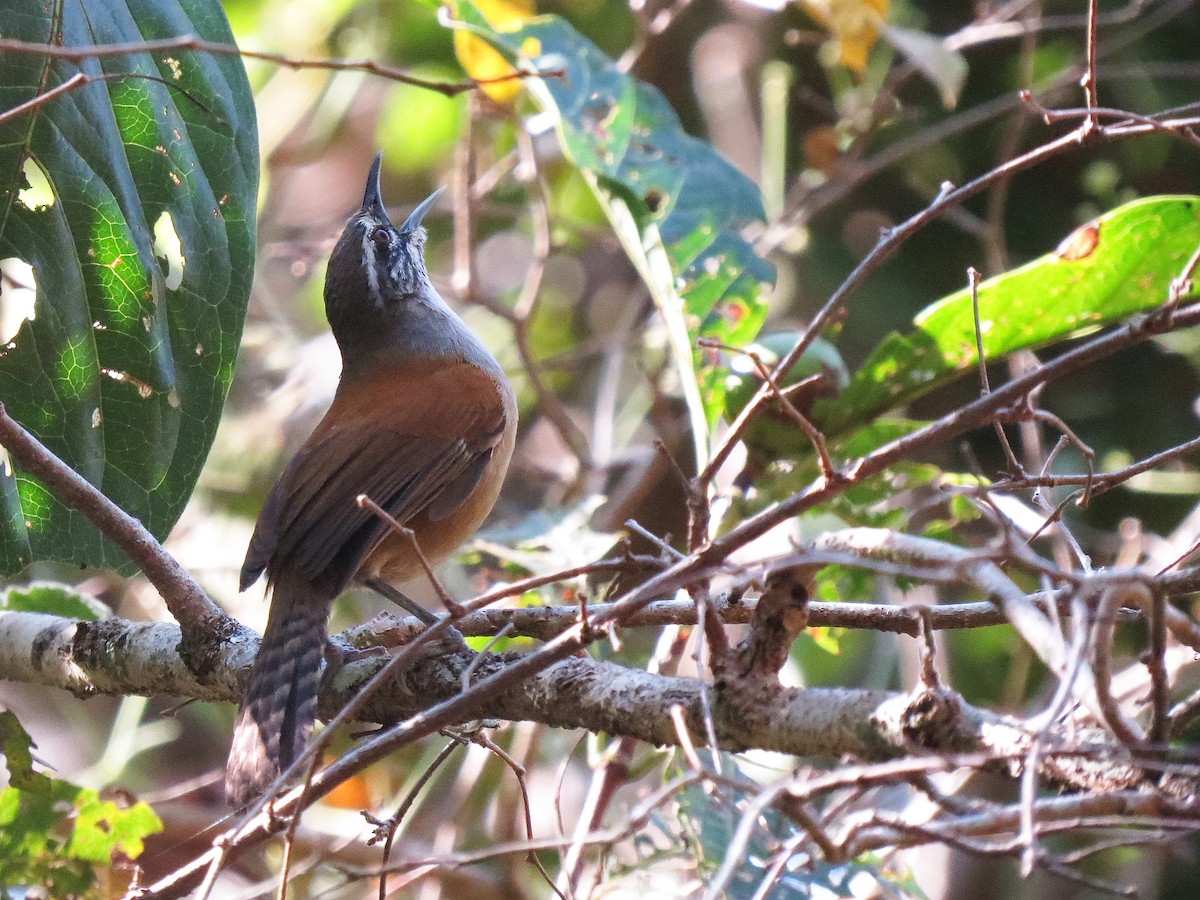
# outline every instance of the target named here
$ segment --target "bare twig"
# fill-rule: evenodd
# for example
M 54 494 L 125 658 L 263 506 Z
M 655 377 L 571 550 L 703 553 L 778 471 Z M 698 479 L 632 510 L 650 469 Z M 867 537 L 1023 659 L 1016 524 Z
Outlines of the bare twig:
M 208 41 L 193 35 L 183 35 L 178 37 L 119 44 L 72 47 L 0 38 L 0 53 L 17 53 L 75 62 L 92 58 L 146 54 L 168 51 L 191 51 L 221 56 L 238 56 L 270 63 L 292 69 L 314 69 L 336 71 L 361 71 L 391 80 L 435 91 L 449 97 L 489 84 L 534 78 L 562 76 L 560 70 L 542 72 L 519 70 L 499 77 L 458 82 L 441 82 L 414 76 L 400 69 L 370 59 L 354 60 L 336 60 L 325 58 L 304 58 L 240 48 L 235 45 Z
M 420 546 L 414 531 L 396 520 L 393 516 L 381 507 L 366 494 L 359 494 L 354 500 L 359 507 L 366 509 L 386 523 L 391 530 L 409 542 L 425 576 L 452 618 L 460 618 L 464 613 L 462 606 L 450 595 L 432 569 Z

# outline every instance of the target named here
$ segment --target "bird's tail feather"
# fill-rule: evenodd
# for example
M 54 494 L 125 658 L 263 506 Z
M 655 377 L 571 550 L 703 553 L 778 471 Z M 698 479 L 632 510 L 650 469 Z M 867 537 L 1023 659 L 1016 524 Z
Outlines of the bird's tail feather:
M 239 808 L 257 798 L 303 751 L 312 736 L 326 637 L 326 624 L 332 599 L 322 596 L 308 583 L 283 574 L 275 581 L 268 623 L 239 709 L 226 771 L 225 790 L 228 801 Z

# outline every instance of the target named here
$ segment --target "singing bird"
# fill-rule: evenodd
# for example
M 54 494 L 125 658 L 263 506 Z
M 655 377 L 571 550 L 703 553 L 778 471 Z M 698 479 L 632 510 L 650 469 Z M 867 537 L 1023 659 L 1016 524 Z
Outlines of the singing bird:
M 356 500 L 364 494 L 412 531 L 424 557 L 434 566 L 453 552 L 481 525 L 496 501 L 513 450 L 517 421 L 516 398 L 499 364 L 431 286 L 424 260 L 425 231 L 419 223 L 441 191 L 423 201 L 398 228 L 391 223 L 380 196 L 381 153 L 371 164 L 361 209 L 351 216 L 331 255 L 324 290 L 327 318 L 343 359 L 341 377 L 332 405 L 265 498 L 240 576 L 243 591 L 266 571 L 271 595 L 269 618 L 236 721 L 224 784 L 228 801 L 240 808 L 256 798 L 297 758 L 311 738 L 331 603 L 352 582 L 401 584 L 424 571 L 411 542 Z

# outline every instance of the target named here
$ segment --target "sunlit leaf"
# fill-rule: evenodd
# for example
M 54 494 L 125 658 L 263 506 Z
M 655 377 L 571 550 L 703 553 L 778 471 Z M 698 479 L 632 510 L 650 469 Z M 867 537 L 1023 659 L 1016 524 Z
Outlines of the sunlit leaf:
M 97 868 L 112 865 L 115 852 L 132 859 L 142 854 L 144 838 L 162 830 L 162 822 L 144 802 L 123 803 L 101 798 L 97 793 L 33 770 L 32 740 L 11 712 L 0 711 L 0 749 L 11 786 L 0 791 L 0 894 L 10 887 L 27 886 L 45 889 L 50 897 L 81 896 L 95 885 Z
M 1052 253 L 981 284 L 978 291 L 980 330 L 985 360 L 995 361 L 1019 349 L 1034 348 L 1082 334 L 1139 312 L 1156 309 L 1168 299 L 1168 288 L 1200 244 L 1200 197 L 1180 196 L 1142 199 L 1123 206 L 1076 230 Z M 821 425 L 840 431 L 917 397 L 977 366 L 976 330 L 970 291 L 965 289 L 931 305 L 916 316 L 912 332 L 889 335 L 853 375 L 849 385 L 836 400 L 818 401 L 813 411 Z
M 66 585 L 46 582 L 34 582 L 30 584 L 10 587 L 0 593 L 0 610 L 44 613 L 88 621 L 111 618 L 111 610 L 101 602 L 81 594 Z
M 515 69 L 505 56 L 479 37 L 463 30 L 454 33 L 454 45 L 455 53 L 465 72 L 473 79 L 484 82 L 482 89 L 495 102 L 505 104 L 511 102 L 521 90 L 521 83 L 516 79 L 491 83 L 486 82 L 513 74 Z M 508 30 L 531 16 L 535 10 L 532 0 L 475 0 L 475 6 L 491 26 L 499 30 Z
M 809 14 L 829 31 L 837 46 L 839 61 L 854 72 L 861 72 L 865 69 L 869 52 L 877 40 L 888 9 L 888 0 L 800 0 L 800 4 Z
M 51 60 L 39 55 L 7 52 L 0 56 L 0 110 L 9 110 L 81 72 L 93 81 L 0 124 L 0 258 L 16 258 L 31 266 L 37 294 L 36 307 L 0 352 L 0 396 L 10 413 L 71 466 L 159 536 L 164 537 L 181 513 L 213 439 L 232 373 L 252 277 L 258 161 L 254 106 L 239 58 L 187 52 L 131 53 L 73 62 Z M 100 0 L 59 5 L 0 0 L 4 37 L 71 47 L 132 43 L 192 34 L 214 42 L 232 42 L 228 27 L 216 0 Z M 68 558 L 84 564 L 127 566 L 126 559 L 83 518 L 67 509 L 21 470 L 0 478 L 0 571 L 11 572 L 38 558 Z
M 0 792 L 0 883 L 7 887 L 22 885 L 43 888 L 50 897 L 80 897 L 96 885 L 98 871 L 115 863 L 114 853 L 133 859 L 141 854 L 146 836 L 162 831 L 162 823 L 149 806 L 141 802 L 124 805 L 102 799 L 94 792 L 58 779 L 47 779 L 48 789 L 34 791 L 9 787 Z
M 100 798 L 91 791 L 83 790 L 80 795 L 71 835 L 65 853 L 75 858 L 98 864 L 108 864 L 117 851 L 130 858 L 138 858 L 144 849 L 144 838 L 162 830 L 162 823 L 147 804 L 140 802 L 125 806 Z

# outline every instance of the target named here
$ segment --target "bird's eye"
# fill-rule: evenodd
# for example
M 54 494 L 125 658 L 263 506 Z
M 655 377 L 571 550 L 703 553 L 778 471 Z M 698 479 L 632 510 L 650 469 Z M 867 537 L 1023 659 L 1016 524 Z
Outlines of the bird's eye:
M 389 244 L 390 238 L 388 229 L 381 226 L 374 229 L 371 236 L 372 240 L 380 247 L 385 247 Z

